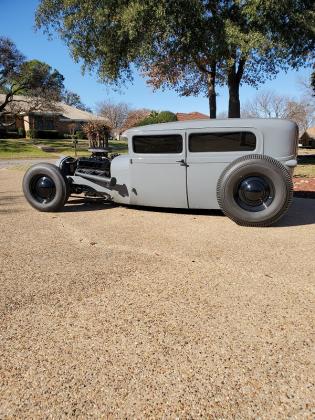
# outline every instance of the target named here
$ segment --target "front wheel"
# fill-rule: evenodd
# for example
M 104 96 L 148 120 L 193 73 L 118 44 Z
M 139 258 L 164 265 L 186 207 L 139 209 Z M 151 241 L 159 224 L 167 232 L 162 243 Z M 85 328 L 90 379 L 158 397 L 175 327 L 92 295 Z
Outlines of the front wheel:
M 23 180 L 23 190 L 25 197 L 29 204 L 38 210 L 44 212 L 55 212 L 61 209 L 67 200 L 68 196 L 68 189 L 65 180 L 58 167 L 54 165 L 46 163 L 42 163 L 31 166 L 25 174 Z
M 278 161 L 268 156 L 258 155 L 248 155 L 240 158 L 231 163 L 223 172 L 217 184 L 217 200 L 222 211 L 229 217 L 237 223 L 244 226 L 253 226 L 262 227 L 271 225 L 281 218 L 287 210 L 292 201 L 293 193 L 293 186 L 291 176 L 285 167 Z

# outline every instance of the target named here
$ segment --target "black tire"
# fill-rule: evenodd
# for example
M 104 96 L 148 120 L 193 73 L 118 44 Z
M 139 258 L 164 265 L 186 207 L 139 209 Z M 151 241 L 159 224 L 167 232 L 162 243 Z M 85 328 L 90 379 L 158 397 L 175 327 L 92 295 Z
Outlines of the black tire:
M 60 171 L 59 168 L 54 165 L 47 163 L 42 163 L 31 166 L 25 174 L 23 180 L 23 190 L 25 197 L 31 206 L 42 212 L 55 212 L 61 209 L 64 205 L 68 197 L 69 187 L 67 187 L 66 181 Z
M 269 226 L 279 220 L 285 213 L 288 209 L 292 201 L 293 195 L 293 185 L 291 176 L 286 168 L 278 161 L 268 156 L 260 155 L 246 155 L 234 161 L 225 168 L 218 181 L 217 188 L 217 199 L 220 207 L 223 213 L 240 225 L 246 226 L 261 227 Z

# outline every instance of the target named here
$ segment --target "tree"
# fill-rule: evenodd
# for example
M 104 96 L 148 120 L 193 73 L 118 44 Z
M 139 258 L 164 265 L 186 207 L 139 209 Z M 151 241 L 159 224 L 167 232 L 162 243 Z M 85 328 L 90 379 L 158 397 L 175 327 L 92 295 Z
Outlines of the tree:
M 135 109 L 137 110 L 132 110 L 129 112 L 127 117 L 125 121 L 123 129 L 126 130 L 133 127 L 137 126 L 141 121 L 150 115 L 151 111 L 146 109 Z
M 18 51 L 14 43 L 9 39 L 4 37 L 0 37 L 0 85 L 1 93 L 5 94 L 4 102 L 0 103 L 0 114 L 4 113 L 4 110 L 7 105 L 12 99 L 13 95 L 19 92 L 20 86 L 12 81 L 18 76 L 21 64 L 23 63 L 25 59 L 23 55 Z
M 311 87 L 313 91 L 313 96 L 315 96 L 315 69 L 311 75 Z
M 313 123 L 315 116 L 314 109 L 309 101 L 305 98 L 301 100 L 297 100 L 284 95 L 280 95 L 270 91 L 264 91 L 257 94 L 253 100 L 248 102 L 245 105 L 242 110 L 242 116 L 249 118 L 278 118 L 289 119 L 297 123 L 300 133 L 304 132 Z
M 63 93 L 62 94 L 62 98 L 61 98 L 64 103 L 70 106 L 72 106 L 83 111 L 89 112 L 92 113 L 92 110 L 84 104 L 82 102 L 80 96 L 76 93 L 69 90 L 65 89 Z
M 92 148 L 108 148 L 108 144 L 110 129 L 110 127 L 106 126 L 102 121 L 94 120 L 90 120 L 82 126 L 82 130 L 86 135 L 89 141 L 89 146 Z
M 15 116 L 35 111 L 58 111 L 59 109 L 55 102 L 60 98 L 60 93 L 63 88 L 63 76 L 55 70 L 52 70 L 50 66 L 37 60 L 25 61 L 25 57 L 18 51 L 14 43 L 6 37 L 0 37 L 0 84 L 1 92 L 5 94 L 4 99 L 0 104 L 0 125 L 4 127 L 14 124 L 15 120 Z M 10 117 L 8 122 L 3 122 L 3 117 Z M 23 95 L 23 97 L 17 97 L 17 95 Z
M 169 111 L 161 111 L 159 112 L 155 111 L 151 111 L 151 113 L 143 119 L 136 123 L 136 126 L 142 126 L 151 124 L 155 124 L 178 121 L 177 120 L 176 114 L 173 113 Z
M 31 61 L 26 61 L 21 64 L 19 71 L 14 81 L 19 84 L 21 88 L 19 92 L 20 94 L 29 95 L 33 94 L 34 90 L 39 89 L 43 91 L 49 92 L 53 94 L 54 100 L 60 100 L 64 89 L 64 76 L 55 69 L 52 69 L 52 67 L 46 63 L 42 62 L 38 60 L 29 60 Z
M 210 118 L 216 115 L 215 92 L 215 84 L 227 83 L 229 90 L 229 117 L 240 117 L 239 89 L 242 82 L 254 86 L 276 75 L 279 70 L 311 64 L 315 43 L 313 30 L 314 22 L 313 1 L 279 1 L 275 2 L 265 1 L 186 1 L 168 2 L 166 17 L 168 33 L 165 40 L 165 32 L 157 38 L 158 54 L 152 54 L 152 58 L 149 62 L 147 72 L 154 87 L 167 86 L 179 86 L 179 91 L 183 94 L 199 93 L 207 86 L 210 105 Z
M 210 113 L 211 117 L 216 117 L 216 83 L 227 83 L 229 90 L 229 117 L 240 117 L 239 89 L 242 82 L 255 86 L 276 75 L 279 69 L 297 68 L 308 65 L 314 56 L 315 39 L 313 31 L 315 16 L 313 8 L 313 0 L 247 0 L 180 0 L 174 1 L 162 0 L 158 2 L 154 0 L 125 2 L 86 0 L 41 0 L 36 17 L 37 26 L 56 29 L 67 44 L 76 60 L 83 59 L 84 69 L 97 69 L 100 79 L 106 82 L 118 83 L 132 79 L 132 70 L 134 66 L 150 77 L 150 82 L 156 87 L 171 86 L 177 88 L 180 93 L 185 95 L 204 93 L 209 97 Z
M 118 135 L 118 138 L 124 129 L 126 120 L 130 111 L 130 108 L 128 104 L 122 102 L 117 104 L 111 101 L 105 101 L 100 103 L 99 103 L 97 108 L 98 110 L 98 114 L 106 119 L 114 135 Z

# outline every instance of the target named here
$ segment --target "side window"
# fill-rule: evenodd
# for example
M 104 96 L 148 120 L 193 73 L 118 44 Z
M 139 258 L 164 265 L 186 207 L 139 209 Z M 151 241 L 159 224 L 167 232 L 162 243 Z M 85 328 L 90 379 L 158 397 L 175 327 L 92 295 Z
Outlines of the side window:
M 133 150 L 135 153 L 160 154 L 172 154 L 181 153 L 183 149 L 183 141 L 181 135 L 151 135 L 145 136 L 143 135 L 139 136 L 133 136 Z
M 189 152 L 219 152 L 242 151 L 251 151 L 255 150 L 256 146 L 256 136 L 251 132 L 242 131 L 240 132 L 224 132 L 202 133 L 196 133 L 190 134 L 189 139 Z

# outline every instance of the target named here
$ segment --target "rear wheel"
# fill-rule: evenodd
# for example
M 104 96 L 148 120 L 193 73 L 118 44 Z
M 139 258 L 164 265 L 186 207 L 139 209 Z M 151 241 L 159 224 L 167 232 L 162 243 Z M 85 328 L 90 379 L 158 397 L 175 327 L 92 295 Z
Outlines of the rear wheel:
M 291 176 L 285 167 L 278 161 L 270 157 L 261 155 L 248 155 L 240 158 L 230 164 L 223 172 L 218 182 L 217 189 L 217 197 L 220 207 L 224 213 L 238 224 L 246 226 L 257 226 L 259 227 L 268 226 L 280 219 L 287 210 L 292 201 L 293 191 L 293 186 Z
M 46 163 L 33 165 L 25 174 L 23 180 L 23 190 L 25 197 L 30 204 L 39 211 L 48 212 L 54 212 L 60 210 L 64 205 L 68 197 L 68 189 L 66 181 L 58 168 L 54 165 Z

